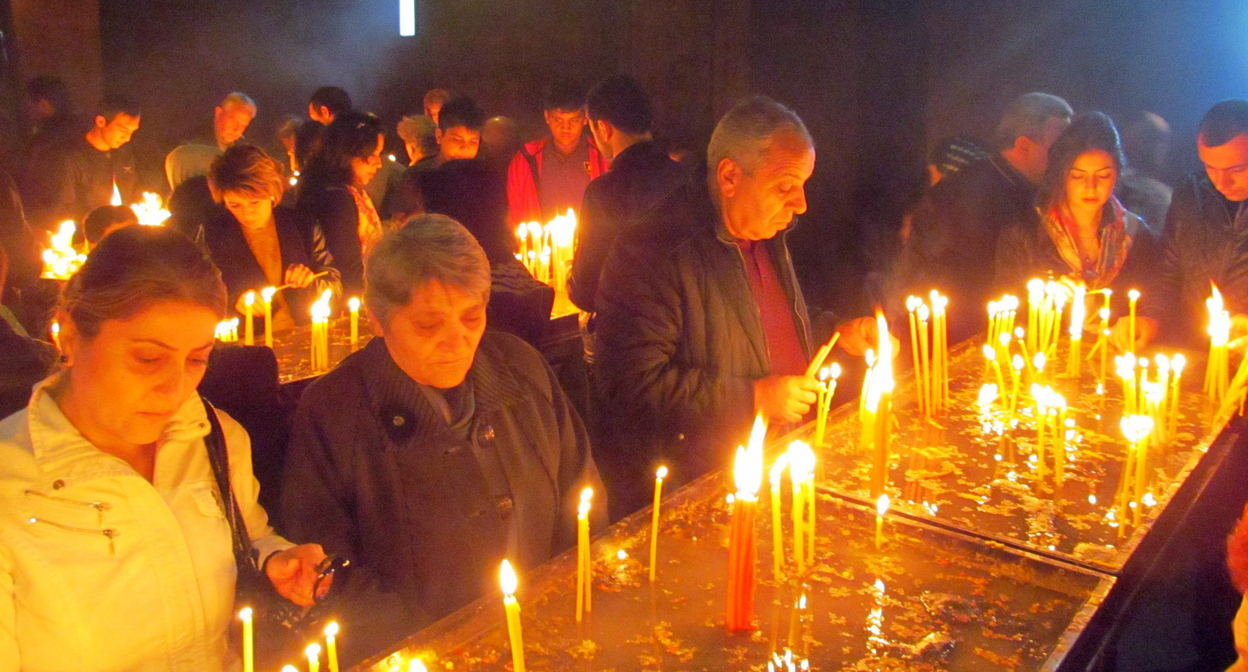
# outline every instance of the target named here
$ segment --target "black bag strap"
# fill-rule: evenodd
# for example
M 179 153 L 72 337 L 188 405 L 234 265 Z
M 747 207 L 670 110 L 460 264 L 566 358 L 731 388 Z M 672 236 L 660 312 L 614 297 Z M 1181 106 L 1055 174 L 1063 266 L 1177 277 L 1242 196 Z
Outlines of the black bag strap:
M 535 154 L 530 153 L 526 147 L 522 145 L 520 151 L 529 165 L 536 193 L 540 194 L 540 173 Z
M 225 515 L 231 529 L 234 553 L 238 567 L 240 578 L 259 572 L 257 553 L 251 542 L 241 510 L 235 497 L 229 477 L 229 463 L 224 434 L 215 410 L 209 401 L 200 396 L 211 428 L 205 440 L 211 465 L 217 485 Z

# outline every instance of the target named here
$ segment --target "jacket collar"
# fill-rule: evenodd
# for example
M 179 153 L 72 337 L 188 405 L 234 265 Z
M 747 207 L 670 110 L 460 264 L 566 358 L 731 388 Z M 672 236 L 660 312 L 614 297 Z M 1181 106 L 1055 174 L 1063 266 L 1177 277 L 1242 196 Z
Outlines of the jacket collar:
M 373 408 L 386 432 L 397 445 L 412 440 L 422 442 L 448 430 L 447 423 L 421 390 L 420 385 L 404 372 L 392 358 L 381 337 L 375 337 L 360 352 L 367 389 L 372 397 Z M 476 416 L 501 411 L 525 399 L 524 389 L 515 372 L 502 361 L 491 342 L 491 335 L 487 332 L 479 346 L 468 374 L 473 390 Z
M 101 451 L 88 441 L 66 417 L 53 397 L 54 390 L 62 384 L 65 373 L 61 371 L 53 374 L 35 386 L 27 410 L 27 425 L 31 440 L 33 456 L 41 474 L 50 479 L 83 480 L 104 476 L 133 475 L 134 471 L 121 460 Z M 159 441 L 162 445 L 169 442 L 188 443 L 205 438 L 211 430 L 202 403 L 197 394 L 191 396 L 169 420 Z

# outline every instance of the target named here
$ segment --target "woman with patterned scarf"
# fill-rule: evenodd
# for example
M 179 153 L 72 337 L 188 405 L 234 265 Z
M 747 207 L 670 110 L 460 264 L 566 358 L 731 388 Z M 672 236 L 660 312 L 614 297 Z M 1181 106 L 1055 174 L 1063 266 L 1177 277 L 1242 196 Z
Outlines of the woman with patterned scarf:
M 1139 216 L 1126 210 L 1113 194 L 1125 161 L 1117 131 L 1111 119 L 1101 112 L 1078 115 L 1050 149 L 1048 167 L 1040 191 L 1038 207 L 1039 225 L 1037 230 L 1007 229 L 999 237 L 995 263 L 995 278 L 1002 291 L 1019 294 L 1031 277 L 1060 279 L 1067 288 L 1083 281 L 1089 293 L 1104 289 L 1112 290 L 1112 314 L 1117 317 L 1112 340 L 1120 349 L 1127 349 L 1127 294 L 1133 288 L 1146 294 L 1158 262 L 1159 248 L 1154 234 Z M 1097 319 L 1097 303 L 1089 302 L 1088 320 Z

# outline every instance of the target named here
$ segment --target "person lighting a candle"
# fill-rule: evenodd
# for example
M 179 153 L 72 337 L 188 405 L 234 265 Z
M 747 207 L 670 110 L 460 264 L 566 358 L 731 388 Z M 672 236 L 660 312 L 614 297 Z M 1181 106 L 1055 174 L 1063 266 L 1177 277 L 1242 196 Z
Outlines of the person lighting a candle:
M 1215 283 L 1223 294 L 1232 322 L 1230 338 L 1233 342 L 1248 334 L 1248 252 L 1237 238 L 1248 225 L 1248 169 L 1248 99 L 1228 99 L 1215 104 L 1204 116 L 1198 128 L 1197 152 L 1204 169 L 1192 174 L 1175 188 L 1163 231 L 1161 263 L 1155 288 L 1143 291 L 1139 306 L 1137 341 L 1142 344 L 1150 342 L 1163 324 L 1172 337 L 1187 343 L 1208 345 L 1205 330 L 1209 322 L 1204 303 L 1210 294 L 1210 282 Z
M 1111 342 L 1121 351 L 1127 351 L 1129 338 L 1128 299 L 1131 288 L 1149 296 L 1160 262 L 1160 247 L 1149 225 L 1137 215 L 1126 210 L 1114 195 L 1118 177 L 1125 163 L 1117 130 L 1110 118 L 1101 112 L 1078 115 L 1052 146 L 1038 201 L 1040 216 L 1039 228 L 1012 226 L 1003 229 L 998 239 L 995 273 L 997 285 L 1003 288 L 1023 287 L 1028 278 L 1054 275 L 1063 279 L 1055 285 L 1065 290 L 1068 301 L 1073 296 L 1076 283 L 1083 282 L 1089 293 L 1108 288 L 1112 290 L 1112 314 L 1119 316 L 1111 330 Z M 1093 310 L 1086 313 L 1094 330 L 1098 314 Z
M 739 103 L 719 121 L 708 146 L 707 182 L 679 188 L 634 234 L 624 233 L 608 257 L 596 298 L 598 339 L 594 365 L 596 424 L 604 438 L 603 453 L 634 456 L 615 473 L 606 471 L 606 480 L 626 485 L 611 493 L 623 513 L 645 506 L 654 464 L 671 464 L 674 479 L 688 480 L 729 463 L 732 450 L 749 431 L 756 412 L 762 412 L 774 428 L 803 419 L 816 403 L 819 382 L 805 373 L 814 352 L 806 304 L 792 268 L 785 237 L 796 215 L 806 212 L 805 184 L 815 168 L 815 150 L 805 125 L 794 111 L 766 97 L 753 97 Z
M 213 261 L 221 271 L 231 306 L 241 315 L 245 315 L 244 299 L 248 290 L 257 292 L 257 302 L 252 312 L 258 335 L 264 327 L 264 313 L 258 293 L 265 287 L 292 285 L 273 296 L 273 330 L 279 332 L 308 321 L 310 307 L 326 289 L 341 296 L 342 288 L 339 274 L 328 251 L 319 225 L 304 213 L 278 205 L 285 183 L 277 162 L 252 145 L 238 145 L 227 150 L 213 162 L 208 175 L 210 187 L 216 200 L 225 207 L 208 220 L 204 228 L 204 243 Z
M 226 311 L 226 291 L 217 270 L 192 241 L 171 228 L 133 227 L 108 235 L 64 289 L 57 317 L 63 326 L 61 368 L 37 386 L 27 407 L 0 423 L 0 533 L 0 670 L 236 669 L 239 651 L 231 649 L 227 634 L 238 625 L 235 601 L 236 565 L 230 527 L 221 504 L 207 445 L 212 434 L 221 438 L 228 461 L 228 482 L 264 574 L 280 595 L 301 606 L 310 606 L 317 565 L 326 557 L 318 545 L 295 546 L 274 533 L 260 504 L 248 433 L 225 412 L 214 413 L 221 431 L 212 433 L 212 417 L 196 391 L 214 343 L 214 330 Z
M 583 424 L 541 354 L 513 335 L 485 330 L 491 268 L 480 245 L 465 228 L 445 215 L 422 215 L 383 237 L 368 257 L 363 305 L 377 337 L 307 388 L 295 416 L 282 490 L 282 520 L 292 538 L 317 540 L 330 552 L 356 561 L 350 588 L 343 594 L 341 622 L 351 625 L 352 636 L 340 642 L 344 669 L 492 590 L 498 558 L 509 557 L 520 571 L 534 567 L 574 545 L 580 491 L 593 487 L 592 528 L 602 528 L 608 506 Z M 647 491 L 653 482 L 653 471 L 646 476 Z

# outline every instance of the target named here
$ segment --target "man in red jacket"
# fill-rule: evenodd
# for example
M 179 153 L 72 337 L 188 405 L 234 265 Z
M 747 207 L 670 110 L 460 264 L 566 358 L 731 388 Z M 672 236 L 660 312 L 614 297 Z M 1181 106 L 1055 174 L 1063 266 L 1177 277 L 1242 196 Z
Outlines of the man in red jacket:
M 509 209 L 509 222 L 513 227 L 521 222 L 550 220 L 557 214 L 580 207 L 585 188 L 591 180 L 607 171 L 606 161 L 586 131 L 585 90 L 569 82 L 556 82 L 549 90 L 544 107 L 544 117 L 550 132 L 549 136 L 525 144 L 510 162 L 507 175 L 507 193 Z

